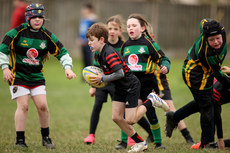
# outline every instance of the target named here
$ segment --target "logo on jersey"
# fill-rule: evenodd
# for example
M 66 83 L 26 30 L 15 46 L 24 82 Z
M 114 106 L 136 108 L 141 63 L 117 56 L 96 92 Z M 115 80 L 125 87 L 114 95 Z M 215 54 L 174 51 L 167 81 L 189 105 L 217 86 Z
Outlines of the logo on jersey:
M 25 63 L 27 63 L 31 65 L 39 65 L 39 60 L 36 59 L 37 56 L 38 58 L 38 51 L 34 48 L 30 48 L 27 52 L 26 54 L 28 58 L 24 58 L 23 61 Z
M 134 71 L 141 71 L 142 69 L 142 65 L 138 65 L 139 58 L 138 57 L 136 54 L 131 54 L 130 56 L 129 54 L 128 61 L 129 65 L 128 65 L 131 70 Z
M 28 46 L 28 45 L 26 40 L 22 40 L 24 41 L 20 44 L 23 46 Z
M 142 54 L 143 53 L 145 52 L 144 48 L 142 47 L 137 51 Z
M 43 41 L 40 46 L 40 48 L 44 49 L 45 47 L 46 49 L 46 45 L 44 41 Z
M 127 48 L 124 54 L 126 54 L 130 53 L 129 48 Z

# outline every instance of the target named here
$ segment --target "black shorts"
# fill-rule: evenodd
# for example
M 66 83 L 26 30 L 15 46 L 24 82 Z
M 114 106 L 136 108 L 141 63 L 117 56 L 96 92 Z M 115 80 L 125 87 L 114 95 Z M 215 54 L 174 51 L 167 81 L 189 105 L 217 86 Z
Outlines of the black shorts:
M 155 77 L 145 78 L 143 78 L 139 77 L 140 82 L 141 84 L 140 95 L 139 100 L 140 98 L 143 102 L 146 101 L 148 95 L 154 90 L 157 94 L 159 93 L 159 89 L 157 85 L 157 82 Z
M 126 108 L 134 108 L 138 106 L 138 98 L 140 94 L 140 83 L 136 76 L 132 75 L 129 80 L 130 80 L 130 84 L 128 88 L 123 88 L 119 86 L 115 86 L 115 95 L 114 93 L 113 101 L 117 101 L 126 103 Z
M 115 89 L 115 85 L 113 83 L 109 82 L 107 86 L 101 88 L 97 88 L 96 91 L 95 98 L 97 102 L 107 102 L 108 97 L 108 93 L 110 96 L 112 100 L 114 95 Z
M 215 102 L 217 102 L 222 105 L 223 104 L 229 103 L 230 101 L 230 91 L 229 93 L 228 89 L 224 88 L 222 84 L 218 81 L 215 81 L 214 85 L 213 86 L 213 95 Z

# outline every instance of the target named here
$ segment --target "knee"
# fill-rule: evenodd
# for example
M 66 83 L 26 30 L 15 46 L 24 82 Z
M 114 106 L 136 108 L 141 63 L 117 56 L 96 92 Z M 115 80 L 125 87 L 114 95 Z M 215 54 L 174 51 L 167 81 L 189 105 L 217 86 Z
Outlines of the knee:
M 44 104 L 42 106 L 41 104 L 38 108 L 38 111 L 43 112 L 48 112 L 48 106 Z
M 119 123 L 124 119 L 122 117 L 115 115 L 114 116 L 113 114 L 112 119 L 115 123 Z
M 136 123 L 136 121 L 134 120 L 126 120 L 129 125 L 132 125 Z
M 19 108 L 22 112 L 27 113 L 29 108 L 27 104 L 25 104 L 18 108 L 18 110 Z

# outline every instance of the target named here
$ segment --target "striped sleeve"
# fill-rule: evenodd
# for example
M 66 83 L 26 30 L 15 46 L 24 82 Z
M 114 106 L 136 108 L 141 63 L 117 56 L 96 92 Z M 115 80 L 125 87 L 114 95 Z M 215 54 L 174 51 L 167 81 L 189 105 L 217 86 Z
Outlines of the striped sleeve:
M 110 69 L 113 69 L 111 70 L 116 71 L 123 68 L 121 59 L 120 58 L 117 54 L 116 52 L 110 52 L 110 53 L 106 55 L 106 59 L 108 66 L 109 64 Z
M 60 58 L 64 55 L 68 54 L 68 52 L 63 45 L 58 39 L 55 35 L 47 30 L 44 30 L 45 35 L 46 34 L 50 41 L 49 42 L 49 51 L 53 56 L 57 57 L 58 60 L 60 60 Z

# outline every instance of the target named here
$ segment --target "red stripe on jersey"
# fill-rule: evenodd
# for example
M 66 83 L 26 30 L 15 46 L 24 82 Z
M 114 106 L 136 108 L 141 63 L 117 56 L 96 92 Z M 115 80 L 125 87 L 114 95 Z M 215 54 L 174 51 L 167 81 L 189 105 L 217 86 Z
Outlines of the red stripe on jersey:
M 213 89 L 214 93 L 217 94 L 220 98 L 221 94 L 214 88 Z
M 110 57 L 118 55 L 115 53 L 113 53 L 109 55 L 106 57 L 106 59 L 107 61 Z
M 109 64 L 114 61 L 117 60 L 119 60 L 119 57 L 115 57 L 111 58 L 108 62 L 108 64 Z
M 121 61 L 116 61 L 118 62 L 114 62 L 114 63 L 110 65 L 110 68 L 114 67 L 113 66 L 121 63 Z
M 217 79 L 215 77 L 213 83 L 214 85 L 217 81 Z
M 214 99 L 217 101 L 221 100 L 220 99 L 220 97 L 214 93 Z
M 215 101 L 219 101 L 215 96 L 214 99 Z
M 105 75 L 113 73 L 113 71 L 111 69 L 110 71 L 104 72 Z

